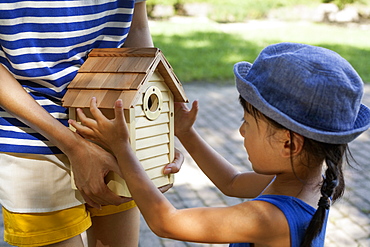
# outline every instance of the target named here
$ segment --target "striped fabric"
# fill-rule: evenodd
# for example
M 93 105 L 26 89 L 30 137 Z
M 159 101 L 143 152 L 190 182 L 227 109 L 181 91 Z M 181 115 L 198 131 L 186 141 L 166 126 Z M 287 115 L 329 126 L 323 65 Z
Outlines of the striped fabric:
M 85 60 L 89 51 L 94 48 L 113 48 L 120 47 L 124 42 L 130 27 L 135 0 L 52 0 L 48 1 L 38 0 L 29 1 L 15 0 L 0 0 L 0 63 L 6 67 L 23 86 L 26 91 L 43 107 L 52 115 L 66 125 L 68 117 L 65 108 L 61 107 L 61 99 L 66 91 L 66 87 L 76 74 L 79 68 Z M 47 141 L 44 137 L 29 128 L 0 108 L 0 152 L 32 153 L 45 154 L 60 153 L 60 150 Z

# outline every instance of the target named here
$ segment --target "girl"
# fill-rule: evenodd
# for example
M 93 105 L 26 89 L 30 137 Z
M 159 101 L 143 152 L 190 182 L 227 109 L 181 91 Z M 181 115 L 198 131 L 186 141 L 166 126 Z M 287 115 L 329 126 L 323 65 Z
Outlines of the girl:
M 126 181 L 134 199 L 151 229 L 159 236 L 187 241 L 214 243 L 234 243 L 229 246 L 324 246 L 325 230 L 330 204 L 343 195 L 344 185 L 342 165 L 347 149 L 347 144 L 370 126 L 370 110 L 361 103 L 363 84 L 360 78 L 348 62 L 337 54 L 327 49 L 307 45 L 290 43 L 281 43 L 265 48 L 253 64 L 242 62 L 235 64 L 234 71 L 241 104 L 244 109 L 244 116 L 240 131 L 254 171 L 241 173 L 212 149 L 201 138 L 193 127 L 198 109 L 198 102 L 194 102 L 190 110 L 183 104 L 176 104 L 175 121 L 175 134 L 202 170 L 222 192 L 230 196 L 255 199 L 234 206 L 219 208 L 207 208 L 175 209 L 171 204 L 155 187 L 148 178 L 132 150 L 129 141 L 129 137 L 122 110 L 122 101 L 118 100 L 115 105 L 116 119 L 107 120 L 96 107 L 96 99 L 91 100 L 91 110 L 95 120 L 87 118 L 79 111 L 83 126 L 73 121 L 69 121 L 83 136 L 108 146 L 116 156 L 122 176 Z

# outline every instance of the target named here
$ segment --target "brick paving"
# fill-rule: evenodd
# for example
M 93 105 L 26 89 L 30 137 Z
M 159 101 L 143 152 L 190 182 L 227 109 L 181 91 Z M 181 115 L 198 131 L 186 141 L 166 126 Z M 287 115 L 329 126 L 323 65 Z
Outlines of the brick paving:
M 347 188 L 344 198 L 332 206 L 330 214 L 325 247 L 370 247 L 370 131 L 367 131 L 350 145 L 353 156 L 360 165 L 354 165 L 345 169 Z M 237 99 L 238 95 L 234 86 L 224 86 L 212 84 L 186 84 L 184 86 L 190 101 L 197 99 L 201 102 L 196 127 L 205 140 L 209 142 L 213 147 L 240 170 L 251 169 L 238 130 L 243 113 Z M 183 208 L 207 206 L 225 206 L 234 205 L 243 201 L 242 199 L 228 197 L 219 192 L 184 151 L 186 159 L 180 172 L 176 175 L 174 188 L 166 193 L 167 198 L 178 208 Z M 156 236 L 149 230 L 144 220 L 142 218 L 141 225 L 140 247 L 196 247 L 229 246 L 224 244 L 199 244 L 163 239 Z M 370 85 L 365 85 L 364 103 L 370 107 Z M 10 246 L 1 241 L 0 247 Z M 177 147 L 182 150 L 181 144 L 177 143 Z M 0 235 L 1 240 L 3 232 L 1 228 Z M 2 221 L 0 227 L 3 228 Z

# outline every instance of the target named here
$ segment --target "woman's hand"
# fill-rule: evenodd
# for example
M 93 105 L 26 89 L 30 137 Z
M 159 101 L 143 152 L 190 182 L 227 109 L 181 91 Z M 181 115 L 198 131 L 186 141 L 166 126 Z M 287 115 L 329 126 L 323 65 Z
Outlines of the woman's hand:
M 99 208 L 103 205 L 118 205 L 128 201 L 118 196 L 108 188 L 104 180 L 105 176 L 111 171 L 121 175 L 121 173 L 116 160 L 113 155 L 97 145 L 91 142 L 84 140 L 80 137 L 82 140 L 68 156 L 73 172 L 75 184 L 86 202 L 92 207 Z

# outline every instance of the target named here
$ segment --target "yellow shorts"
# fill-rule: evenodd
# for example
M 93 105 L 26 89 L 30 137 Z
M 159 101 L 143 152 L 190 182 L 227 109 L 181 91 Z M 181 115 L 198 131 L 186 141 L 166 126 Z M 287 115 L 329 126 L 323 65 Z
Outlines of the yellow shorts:
M 12 245 L 19 246 L 38 246 L 47 245 L 60 242 L 71 238 L 80 234 L 88 229 L 91 225 L 91 217 L 109 215 L 125 211 L 137 206 L 134 201 L 130 201 L 117 206 L 104 206 L 99 210 L 82 205 L 58 211 L 45 213 L 13 213 L 3 208 L 4 228 L 4 240 Z

